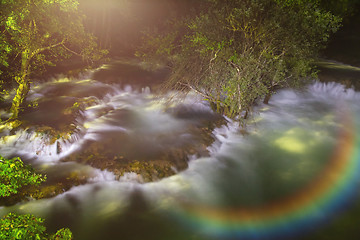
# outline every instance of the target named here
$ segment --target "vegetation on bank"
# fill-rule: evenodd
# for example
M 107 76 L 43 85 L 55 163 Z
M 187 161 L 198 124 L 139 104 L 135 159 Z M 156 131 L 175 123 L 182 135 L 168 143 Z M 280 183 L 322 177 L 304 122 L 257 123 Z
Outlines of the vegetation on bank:
M 314 74 L 313 62 L 331 34 L 338 29 L 342 18 L 347 18 L 353 14 L 359 0 L 228 0 L 223 1 L 217 0 L 180 1 L 176 0 L 154 0 L 154 6 L 162 5 L 168 13 L 157 17 L 156 30 L 149 31 L 144 35 L 145 43 L 140 47 L 137 55 L 154 64 L 159 63 L 168 65 L 172 70 L 172 76 L 166 84 L 166 89 L 178 89 L 186 92 L 190 90 L 196 91 L 212 104 L 217 111 L 231 117 L 250 111 L 252 105 L 259 99 L 264 99 L 266 103 L 277 88 L 298 86 L 303 79 Z M 102 46 L 109 46 L 113 44 L 109 36 L 124 34 L 114 29 L 111 35 L 111 22 L 121 21 L 138 23 L 147 18 L 144 14 L 135 19 L 131 14 L 125 14 L 127 8 L 134 10 L 137 5 L 131 6 L 130 2 L 125 0 L 114 2 L 107 0 L 102 7 L 104 11 L 94 12 L 96 1 L 60 0 L 31 0 L 27 1 L 15 0 L 1 0 L 0 8 L 0 94 L 7 94 L 10 89 L 17 89 L 10 110 L 10 120 L 16 119 L 24 104 L 32 79 L 43 72 L 45 67 L 73 56 L 81 57 L 90 64 L 100 59 L 107 52 L 98 48 L 96 38 L 87 31 L 85 27 L 99 37 Z M 102 18 L 108 26 L 98 26 L 96 18 Z M 86 11 L 94 17 L 85 21 L 85 17 L 80 10 Z M 115 8 L 120 13 L 114 15 Z
M 341 11 L 333 4 L 328 1 L 306 0 L 209 0 L 203 2 L 199 10 L 188 15 L 179 20 L 170 21 L 159 31 L 146 32 L 144 44 L 139 48 L 138 55 L 148 62 L 167 65 L 172 71 L 171 77 L 165 84 L 165 89 L 174 89 L 186 92 L 193 90 L 200 94 L 220 113 L 232 118 L 242 115 L 245 119 L 255 102 L 262 98 L 266 103 L 275 90 L 282 87 L 295 87 L 300 85 L 305 78 L 312 77 L 316 73 L 313 64 L 319 52 L 325 45 L 331 34 L 337 31 L 341 23 L 341 17 L 329 11 L 333 8 L 345 15 L 346 9 Z M 348 5 L 353 1 L 341 2 Z
M 7 93 L 6 90 L 16 89 L 16 93 L 12 102 L 10 119 L 13 120 L 17 118 L 30 89 L 31 79 L 37 74 L 42 73 L 47 65 L 51 66 L 60 60 L 68 58 L 74 55 L 82 57 L 84 61 L 91 63 L 100 59 L 107 52 L 98 48 L 95 37 L 91 34 L 86 32 L 83 25 L 84 15 L 78 11 L 78 1 L 74 0 L 30 0 L 26 1 L 20 0 L 2 0 L 0 3 L 0 29 L 1 33 L 0 38 L 0 92 Z
M 22 215 L 18 215 L 13 213 L 9 213 L 0 220 L 0 239 L 18 239 L 41 240 L 45 239 L 54 240 L 72 240 L 72 232 L 67 228 L 63 228 L 57 231 L 55 234 L 51 235 L 46 232 L 46 228 L 47 227 L 43 226 L 44 219 L 35 217 L 34 215 L 28 214 Z
M 70 230 L 66 228 L 62 228 L 52 235 L 46 232 L 46 227 L 43 225 L 44 219 L 36 217 L 30 214 L 20 215 L 13 213 L 9 213 L 0 220 L 0 239 L 27 239 L 32 240 L 45 239 L 68 240 L 72 239 L 72 234 Z M 12 194 L 16 194 L 21 187 L 28 185 L 38 185 L 46 179 L 46 177 L 40 174 L 35 173 L 33 168 L 29 165 L 24 165 L 22 161 L 19 158 L 7 159 L 0 156 L 0 197 L 7 197 Z
M 41 174 L 36 174 L 33 168 L 29 165 L 24 165 L 22 161 L 18 158 L 6 159 L 0 156 L 0 197 L 6 197 L 12 194 L 16 194 L 21 187 L 28 185 L 38 185 L 42 182 L 46 180 L 46 176 L 42 176 Z

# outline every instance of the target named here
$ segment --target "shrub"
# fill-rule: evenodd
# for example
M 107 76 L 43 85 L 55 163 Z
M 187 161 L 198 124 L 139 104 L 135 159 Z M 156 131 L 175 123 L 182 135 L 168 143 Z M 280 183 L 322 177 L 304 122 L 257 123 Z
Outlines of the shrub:
M 35 173 L 33 168 L 29 165 L 25 165 L 19 158 L 6 159 L 0 156 L 0 197 L 5 197 L 18 193 L 18 191 L 22 186 L 31 185 L 38 185 L 46 180 L 46 176 L 39 174 Z
M 72 240 L 72 232 L 67 228 L 63 228 L 59 230 L 53 235 L 49 235 L 46 231 L 46 227 L 43 225 L 44 219 L 36 217 L 30 214 L 18 215 L 14 213 L 9 213 L 0 220 L 0 239 L 9 240 L 17 239 L 36 240 L 44 239 L 59 240 Z M 0 197 L 6 197 L 18 193 L 18 191 L 22 186 L 31 185 L 38 185 L 46 179 L 46 176 L 35 173 L 33 168 L 29 165 L 24 165 L 20 158 L 7 159 L 0 156 Z

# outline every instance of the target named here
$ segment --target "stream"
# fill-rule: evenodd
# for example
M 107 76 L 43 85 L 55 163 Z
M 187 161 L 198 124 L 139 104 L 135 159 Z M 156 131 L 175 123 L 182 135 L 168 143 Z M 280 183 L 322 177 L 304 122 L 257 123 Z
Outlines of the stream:
M 323 83 L 315 80 L 300 90 L 284 89 L 277 92 L 271 99 L 268 105 L 260 104 L 256 107 L 245 128 L 237 122 L 215 114 L 207 103 L 194 93 L 181 97 L 175 92 L 156 94 L 156 88 L 148 83 L 153 79 L 163 78 L 166 73 L 158 72 L 149 77 L 143 72 L 136 70 L 139 78 L 128 82 L 120 80 L 115 66 L 104 66 L 98 71 L 76 79 L 59 77 L 33 86 L 28 99 L 39 104 L 36 108 L 26 110 L 21 117 L 26 127 L 15 131 L 3 130 L 0 135 L 0 154 L 8 158 L 18 156 L 34 166 L 36 170 L 47 175 L 49 184 L 60 182 L 75 176 L 80 181 L 64 189 L 62 193 L 50 198 L 24 201 L 14 205 L 0 207 L 0 215 L 10 212 L 29 213 L 45 218 L 45 224 L 50 231 L 69 226 L 76 239 L 90 240 L 94 239 L 182 239 L 250 239 L 360 239 L 359 221 L 360 207 L 359 183 L 360 179 L 360 139 L 358 134 L 360 127 L 360 93 L 335 82 Z

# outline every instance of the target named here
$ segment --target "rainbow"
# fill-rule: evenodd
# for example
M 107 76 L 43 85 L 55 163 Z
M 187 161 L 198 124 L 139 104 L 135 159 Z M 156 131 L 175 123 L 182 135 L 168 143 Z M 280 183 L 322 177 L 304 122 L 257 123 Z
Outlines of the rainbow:
M 309 184 L 291 196 L 278 201 L 260 207 L 252 208 L 219 208 L 206 206 L 184 205 L 180 209 L 176 211 L 176 216 L 189 226 L 196 229 L 201 229 L 203 233 L 217 239 L 281 239 L 298 235 L 308 231 L 326 223 L 338 213 L 345 209 L 357 192 L 358 182 L 360 175 L 359 140 L 356 136 L 355 125 L 349 114 L 342 116 L 344 123 L 338 138 L 337 146 L 326 168 Z

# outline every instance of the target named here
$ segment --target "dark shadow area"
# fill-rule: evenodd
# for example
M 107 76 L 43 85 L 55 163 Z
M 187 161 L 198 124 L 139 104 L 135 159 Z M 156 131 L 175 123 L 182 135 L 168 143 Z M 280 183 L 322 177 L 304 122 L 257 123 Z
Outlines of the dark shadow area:
M 108 64 L 98 71 L 93 74 L 92 78 L 102 82 L 120 84 L 121 86 L 130 85 L 135 88 L 152 87 L 158 85 L 167 79 L 170 73 L 170 70 L 166 68 L 160 68 L 156 70 L 147 70 L 143 68 L 138 64 L 134 64 L 120 61 L 115 61 Z
M 334 60 L 348 64 L 360 67 L 360 22 L 360 13 L 358 10 L 357 14 L 350 18 L 345 20 L 342 27 L 331 37 L 327 47 L 323 53 L 323 55 L 325 58 Z M 360 4 L 357 5 L 360 7 Z

